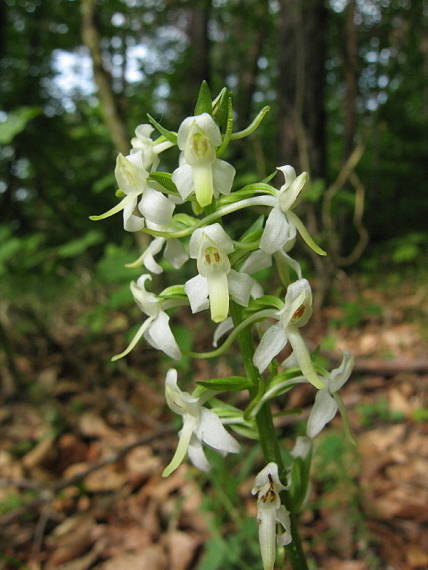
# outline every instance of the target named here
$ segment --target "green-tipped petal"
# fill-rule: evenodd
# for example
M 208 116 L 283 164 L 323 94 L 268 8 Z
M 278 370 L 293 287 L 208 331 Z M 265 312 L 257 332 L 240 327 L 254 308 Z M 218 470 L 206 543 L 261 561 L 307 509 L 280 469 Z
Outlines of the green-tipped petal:
M 318 376 L 315 370 L 308 350 L 296 326 L 289 326 L 286 330 L 287 337 L 293 349 L 294 354 L 301 370 L 303 375 L 313 385 L 318 389 L 322 389 L 326 387 Z
M 153 321 L 155 317 L 149 317 L 139 328 L 137 332 L 128 346 L 124 351 L 112 357 L 110 361 L 116 361 L 122 358 L 131 352 L 136 345 L 149 327 Z
M 185 459 L 194 428 L 195 428 L 197 421 L 193 416 L 187 415 L 184 420 L 183 427 L 180 433 L 179 441 L 174 455 L 171 461 L 164 470 L 162 474 L 163 477 L 167 477 L 177 469 L 183 461 Z
M 316 253 L 324 256 L 328 254 L 319 246 L 315 242 L 310 235 L 308 231 L 303 223 L 297 215 L 290 210 L 286 212 L 290 222 L 294 224 L 297 230 L 307 245 Z
M 95 215 L 89 216 L 89 219 L 93 221 L 97 221 L 105 219 L 112 216 L 117 213 L 123 210 L 128 202 L 133 199 L 133 195 L 127 195 L 117 204 L 114 207 L 100 215 Z
M 219 273 L 217 274 L 212 274 L 207 276 L 210 306 L 211 317 L 214 322 L 218 323 L 223 321 L 227 318 L 229 310 L 229 294 L 227 274 L 225 273 Z
M 213 185 L 213 176 L 211 163 L 206 165 L 196 165 L 192 167 L 193 184 L 197 201 L 200 206 L 204 207 L 208 205 L 212 202 L 214 188 Z

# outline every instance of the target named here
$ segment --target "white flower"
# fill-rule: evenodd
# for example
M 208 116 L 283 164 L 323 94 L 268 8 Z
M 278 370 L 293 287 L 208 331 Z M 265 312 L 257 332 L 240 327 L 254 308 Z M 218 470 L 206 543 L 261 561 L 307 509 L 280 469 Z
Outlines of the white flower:
M 163 272 L 162 268 L 155 260 L 154 256 L 160 252 L 165 243 L 164 257 L 175 269 L 179 269 L 187 260 L 188 256 L 184 249 L 184 248 L 180 241 L 174 238 L 167 239 L 158 237 L 153 239 L 140 256 L 133 262 L 126 265 L 128 267 L 137 267 L 143 264 L 151 273 L 159 274 Z
M 290 528 L 290 520 L 289 513 L 281 503 L 280 496 L 280 492 L 286 488 L 280 481 L 278 474 L 278 465 L 274 462 L 270 462 L 260 471 L 255 480 L 255 484 L 251 494 L 257 494 L 257 518 L 259 526 L 259 537 L 260 547 L 264 570 L 273 570 L 276 556 L 276 548 L 277 544 L 283 546 L 289 544 L 292 540 Z M 285 531 L 278 535 L 277 534 L 276 526 L 278 522 Z
M 140 124 L 135 130 L 135 137 L 131 139 L 131 144 L 134 150 L 130 152 L 141 151 L 143 158 L 143 164 L 146 169 L 152 171 L 156 169 L 159 163 L 159 159 L 158 155 L 163 151 L 175 145 L 172 142 L 168 141 L 157 143 L 150 138 L 150 136 L 154 129 L 152 125 L 148 124 Z
M 289 165 L 277 168 L 284 174 L 285 182 L 277 194 L 277 203 L 271 211 L 267 219 L 260 243 L 260 249 L 267 254 L 271 254 L 282 249 L 288 243 L 292 242 L 296 236 L 296 215 L 292 212 L 292 208 L 296 205 L 303 189 L 309 178 L 308 174 L 304 172 L 297 177 L 294 168 Z
M 122 352 L 116 355 L 112 358 L 113 362 L 129 354 L 141 338 L 143 336 L 150 345 L 177 360 L 181 358 L 181 353 L 172 333 L 169 324 L 169 317 L 165 311 L 165 309 L 181 304 L 177 301 L 165 300 L 146 290 L 145 285 L 145 280 L 151 280 L 151 276 L 147 274 L 143 274 L 138 278 L 137 282 L 131 282 L 130 287 L 133 296 L 138 306 L 148 317 L 139 328 L 128 347 Z
M 298 329 L 307 323 L 312 313 L 312 294 L 309 282 L 305 279 L 301 279 L 288 286 L 284 302 L 284 308 L 276 314 L 279 322 L 266 330 L 254 354 L 253 361 L 261 374 L 273 359 L 289 342 L 293 350 L 294 355 L 304 376 L 317 388 L 323 388 L 324 384 L 318 376 L 313 366 L 310 355 Z
M 280 265 L 285 264 L 293 269 L 297 275 L 298 279 L 302 279 L 302 272 L 300 264 L 287 253 L 294 247 L 296 236 L 296 227 L 290 224 L 287 240 L 279 249 L 273 252 L 279 266 Z M 257 249 L 250 254 L 241 267 L 241 271 L 251 274 L 255 273 L 272 265 L 272 253 L 268 253 L 262 249 Z
M 177 135 L 177 145 L 183 151 L 179 166 L 173 173 L 172 178 L 183 200 L 195 191 L 196 198 L 201 208 L 211 204 L 213 194 L 217 197 L 219 193 L 228 194 L 232 186 L 235 173 L 235 169 L 229 163 L 216 158 L 216 148 L 221 144 L 222 140 L 219 127 L 207 112 L 200 115 L 188 117 L 181 123 Z
M 125 197 L 115 206 L 103 214 L 96 216 L 91 216 L 91 220 L 101 220 L 123 211 L 124 230 L 132 232 L 139 231 L 145 226 L 145 218 L 148 223 L 164 226 L 168 225 L 171 221 L 175 205 L 160 192 L 148 186 L 148 180 L 149 173 L 144 166 L 144 156 L 142 151 L 136 151 L 126 156 L 119 154 L 116 161 L 115 174 L 120 190 L 125 193 Z M 135 214 L 136 205 L 143 217 Z M 141 195 L 141 201 L 137 202 Z
M 197 260 L 198 275 L 186 282 L 184 286 L 193 314 L 210 306 L 211 317 L 214 322 L 222 322 L 227 318 L 229 310 L 229 295 L 240 305 L 247 306 L 251 295 L 256 296 L 260 293 L 253 279 L 248 275 L 231 269 L 230 262 L 228 256 L 234 249 L 233 243 L 220 224 L 216 223 L 194 231 L 190 240 L 189 249 L 190 257 Z
M 166 400 L 169 408 L 183 417 L 183 426 L 180 432 L 178 445 L 172 460 L 163 472 L 163 476 L 168 476 L 181 464 L 187 454 L 194 465 L 200 470 L 209 471 L 210 467 L 205 455 L 202 445 L 203 443 L 225 455 L 229 453 L 238 453 L 240 449 L 239 443 L 226 431 L 219 417 L 212 411 L 203 407 L 204 401 L 202 397 L 198 398 L 180 390 L 177 383 L 177 373 L 176 369 L 170 369 L 166 375 L 165 390 Z
M 318 391 L 315 398 L 315 402 L 309 415 L 307 426 L 307 436 L 313 438 L 321 432 L 325 425 L 333 419 L 337 412 L 338 408 L 338 404 L 336 400 L 336 393 L 347 381 L 351 374 L 354 362 L 353 358 L 348 352 L 344 351 L 341 363 L 339 367 L 331 371 L 329 375 L 323 379 L 326 387 Z

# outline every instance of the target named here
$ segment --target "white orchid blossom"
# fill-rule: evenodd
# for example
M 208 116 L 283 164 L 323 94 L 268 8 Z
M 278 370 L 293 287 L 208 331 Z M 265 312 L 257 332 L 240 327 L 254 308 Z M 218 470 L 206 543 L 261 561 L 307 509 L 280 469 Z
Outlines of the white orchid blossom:
M 228 194 L 232 186 L 235 173 L 234 167 L 228 163 L 216 158 L 216 148 L 221 145 L 222 139 L 219 127 L 207 112 L 199 115 L 188 117 L 181 123 L 177 135 L 177 143 L 182 153 L 179 167 L 172 173 L 172 178 L 183 200 L 194 192 L 198 203 L 203 208 L 212 202 L 213 195 Z
M 257 494 L 257 518 L 259 526 L 259 537 L 260 547 L 264 570 L 273 570 L 275 562 L 277 545 L 284 546 L 290 543 L 292 540 L 290 528 L 290 516 L 284 505 L 281 505 L 280 492 L 286 488 L 279 480 L 278 471 L 278 465 L 274 462 L 270 462 L 262 469 L 256 477 L 252 495 Z M 280 524 L 284 530 L 281 534 L 277 534 L 277 524 Z
M 260 342 L 254 354 L 253 361 L 261 374 L 272 360 L 289 342 L 302 373 L 315 387 L 319 389 L 324 387 L 313 366 L 309 352 L 298 330 L 307 323 L 312 313 L 312 294 L 309 282 L 305 279 L 301 279 L 288 286 L 284 302 L 284 308 L 277 313 L 278 323 L 269 327 L 262 337 Z
M 103 214 L 89 217 L 93 220 L 99 220 L 107 218 L 123 210 L 123 216 L 124 230 L 132 232 L 139 231 L 144 227 L 145 222 L 159 226 L 165 226 L 170 223 L 175 206 L 171 201 L 160 192 L 148 186 L 148 180 L 149 173 L 144 166 L 144 159 L 142 151 L 137 151 L 125 156 L 119 154 L 116 161 L 115 176 L 120 189 L 126 196 L 115 206 Z M 136 206 L 143 217 L 135 214 Z M 140 203 L 137 201 L 141 195 Z
M 165 311 L 165 309 L 180 305 L 181 301 L 163 299 L 145 289 L 145 281 L 151 280 L 151 276 L 147 274 L 143 274 L 138 278 L 137 282 L 131 282 L 130 287 L 134 299 L 139 307 L 148 317 L 138 329 L 131 342 L 125 350 L 112 358 L 113 362 L 129 354 L 143 336 L 148 343 L 154 348 L 162 351 L 169 356 L 177 360 L 181 358 L 181 353 L 172 333 L 169 324 L 169 317 Z
M 194 466 L 203 471 L 210 471 L 210 466 L 203 449 L 203 443 L 225 455 L 229 453 L 238 453 L 240 449 L 239 443 L 227 432 L 218 416 L 213 411 L 202 406 L 205 402 L 203 396 L 198 398 L 180 390 L 177 383 L 177 373 L 176 369 L 170 369 L 166 374 L 165 389 L 166 401 L 171 410 L 183 417 L 183 426 L 180 432 L 178 445 L 172 460 L 163 472 L 163 476 L 169 476 L 183 461 L 187 453 Z
M 261 248 L 254 251 L 250 254 L 244 262 L 241 268 L 241 271 L 251 274 L 272 266 L 272 257 L 275 256 L 278 265 L 284 264 L 292 268 L 297 275 L 298 279 L 302 279 L 302 270 L 300 264 L 287 253 L 294 247 L 296 236 L 296 227 L 290 224 L 287 240 L 280 248 L 272 253 L 267 252 Z
M 253 278 L 245 273 L 232 270 L 228 256 L 234 249 L 233 242 L 223 229 L 220 224 L 216 223 L 194 231 L 190 240 L 189 249 L 190 257 L 196 259 L 199 274 L 186 282 L 184 287 L 190 303 L 192 312 L 195 313 L 210 307 L 211 317 L 214 322 L 222 322 L 227 318 L 229 310 L 229 295 L 240 305 L 247 306 L 251 295 L 256 297 L 264 294 Z
M 189 256 L 188 256 L 183 246 L 179 240 L 173 238 L 167 239 L 159 237 L 153 239 L 140 256 L 133 262 L 126 265 L 128 267 L 133 268 L 142 265 L 152 273 L 159 274 L 163 272 L 163 268 L 157 262 L 154 257 L 156 255 L 160 252 L 165 244 L 164 255 L 165 259 L 176 269 L 180 269 L 187 260 Z
M 276 168 L 284 174 L 285 182 L 277 194 L 275 206 L 272 209 L 267 219 L 260 243 L 261 250 L 268 254 L 272 254 L 282 249 L 287 242 L 292 242 L 296 235 L 296 229 L 311 248 L 322 254 L 326 254 L 313 241 L 307 230 L 299 218 L 292 210 L 298 203 L 301 197 L 303 190 L 309 179 L 308 173 L 302 172 L 297 178 L 294 168 L 289 165 Z
M 314 403 L 309 416 L 307 426 L 307 436 L 313 438 L 321 432 L 325 425 L 333 419 L 336 414 L 339 407 L 336 392 L 346 383 L 350 376 L 353 368 L 354 359 L 348 352 L 344 351 L 341 364 L 323 379 L 325 387 L 317 392 Z
M 131 139 L 131 144 L 133 149 L 131 153 L 140 151 L 142 153 L 144 169 L 152 171 L 155 170 L 159 163 L 159 154 L 165 150 L 175 145 L 169 141 L 157 142 L 153 141 L 150 136 L 154 130 L 153 126 L 149 124 L 140 124 L 135 130 L 135 137 Z

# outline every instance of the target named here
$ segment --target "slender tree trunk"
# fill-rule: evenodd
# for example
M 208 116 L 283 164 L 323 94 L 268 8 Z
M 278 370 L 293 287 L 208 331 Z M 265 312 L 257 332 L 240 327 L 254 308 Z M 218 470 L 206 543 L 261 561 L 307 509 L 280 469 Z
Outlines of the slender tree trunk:
M 114 144 L 118 151 L 126 154 L 129 148 L 128 135 L 123 121 L 120 115 L 118 102 L 112 88 L 111 75 L 105 67 L 103 63 L 100 42 L 101 39 L 96 18 L 97 0 L 82 0 L 81 4 L 82 24 L 82 37 L 85 44 L 89 50 L 92 60 L 94 79 L 97 86 L 100 101 L 106 124 L 110 132 Z
M 252 105 L 253 98 L 257 83 L 258 73 L 258 63 L 263 51 L 264 43 L 268 33 L 269 25 L 269 3 L 255 0 L 248 5 L 248 0 L 242 3 L 242 14 L 237 23 L 238 29 L 237 31 L 241 37 L 240 45 L 245 46 L 239 63 L 238 74 L 238 83 L 239 87 L 238 91 L 237 106 L 239 125 L 243 128 L 247 125 L 251 117 Z
M 325 5 L 325 0 L 308 0 L 304 2 L 297 0 L 281 0 L 279 20 L 279 57 L 278 62 L 279 70 L 278 93 L 279 117 L 279 151 L 278 162 L 295 164 L 302 169 L 309 170 L 314 177 L 325 177 L 326 167 L 326 143 L 324 97 L 325 85 L 325 72 L 327 11 Z
M 211 0 L 202 0 L 199 2 L 194 2 L 190 11 L 189 17 L 188 32 L 189 43 L 190 47 L 189 54 L 190 62 L 189 60 L 190 73 L 185 82 L 189 84 L 189 92 L 197 94 L 200 86 L 203 80 L 210 82 L 210 50 L 209 27 L 209 22 L 211 14 Z
M 356 0 L 348 0 L 345 15 L 345 23 L 343 43 L 344 49 L 344 68 L 346 88 L 344 122 L 344 162 L 351 154 L 355 145 L 355 136 L 357 120 L 356 117 L 356 102 L 358 91 L 358 54 L 357 31 L 355 22 L 356 4 Z

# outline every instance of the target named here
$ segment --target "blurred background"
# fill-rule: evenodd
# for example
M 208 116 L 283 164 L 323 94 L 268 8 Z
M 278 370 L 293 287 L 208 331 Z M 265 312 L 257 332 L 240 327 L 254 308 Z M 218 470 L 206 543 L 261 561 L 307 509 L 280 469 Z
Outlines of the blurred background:
M 264 105 L 272 107 L 259 130 L 245 141 L 234 144 L 225 158 L 237 168 L 236 187 L 269 175 L 278 165 L 289 164 L 311 172 L 311 185 L 301 215 L 329 256 L 323 259 L 312 258 L 299 243 L 296 253 L 313 285 L 317 312 L 305 335 L 330 367 L 345 348 L 357 356 L 356 373 L 343 393 L 359 445 L 357 450 L 345 441 L 339 419 L 319 438 L 309 506 L 302 516 L 303 532 L 312 567 L 344 570 L 428 568 L 428 445 L 428 403 L 427 180 L 428 48 L 423 0 L 100 0 L 6 0 L 0 4 L 0 341 L 1 405 L 0 414 L 0 569 L 17 568 L 199 570 L 259 568 L 255 507 L 250 495 L 253 474 L 262 461 L 256 445 L 243 464 L 215 457 L 211 479 L 184 466 L 166 481 L 159 477 L 176 444 L 176 435 L 162 432 L 166 423 L 179 427 L 164 408 L 163 377 L 169 363 L 143 343 L 124 361 L 109 363 L 110 356 L 122 350 L 142 320 L 129 291 L 129 281 L 140 274 L 123 266 L 137 257 L 145 239 L 124 232 L 118 216 L 94 224 L 87 216 L 105 211 L 115 203 L 114 161 L 119 151 L 127 154 L 135 126 L 146 121 L 147 111 L 173 131 L 192 112 L 199 85 L 206 78 L 215 94 L 225 85 L 233 91 L 237 130 L 246 126 Z M 191 362 L 186 357 L 176 365 L 184 381 L 224 375 L 238 368 L 236 353 L 231 359 Z M 174 327 L 181 346 L 207 350 L 212 330 L 183 310 Z M 301 434 L 314 393 L 300 387 L 286 405 L 301 413 L 277 419 L 283 436 Z M 157 278 L 154 289 L 185 280 L 185 271 Z M 160 168 L 171 169 L 176 159 L 171 152 Z

